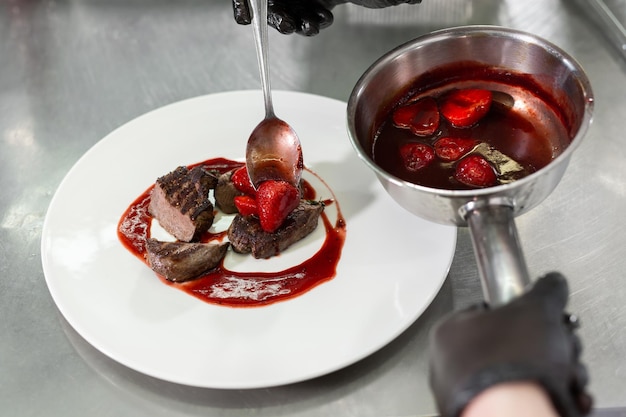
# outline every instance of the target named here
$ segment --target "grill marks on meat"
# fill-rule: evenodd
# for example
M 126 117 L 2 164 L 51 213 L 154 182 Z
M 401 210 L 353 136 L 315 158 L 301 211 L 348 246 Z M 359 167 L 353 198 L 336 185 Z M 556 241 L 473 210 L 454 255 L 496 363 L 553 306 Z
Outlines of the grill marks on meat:
M 272 233 L 268 233 L 263 230 L 258 219 L 253 216 L 242 216 L 238 214 L 233 220 L 228 231 L 229 240 L 234 251 L 240 253 L 251 253 L 254 258 L 268 258 L 278 254 L 296 242 L 302 239 L 314 231 L 318 224 L 318 220 L 325 206 L 320 202 L 301 200 L 298 207 L 290 214 L 278 230 Z
M 188 281 L 199 277 L 218 266 L 226 254 L 228 249 L 229 243 L 216 244 L 208 243 L 164 242 L 151 238 L 146 241 L 147 259 L 150 266 L 154 271 L 163 276 L 169 281 L 178 282 Z
M 189 242 L 196 240 L 211 227 L 214 219 L 213 205 L 209 199 L 209 191 L 217 184 L 217 178 L 211 173 L 198 166 L 190 170 L 183 166 L 157 179 L 155 186 L 151 194 L 151 202 L 149 208 L 151 215 L 157 219 L 162 227 L 180 241 Z
M 218 266 L 226 255 L 229 245 L 237 253 L 250 253 L 256 258 L 269 258 L 279 254 L 314 231 L 318 224 L 318 220 L 324 209 L 324 203 L 302 200 L 275 233 L 268 233 L 262 230 L 258 217 L 236 214 L 228 230 L 229 243 L 201 243 L 196 241 L 212 226 L 214 218 L 214 207 L 209 198 L 210 189 L 214 189 L 215 206 L 225 214 L 238 213 L 234 201 L 235 196 L 244 195 L 234 185 L 231 179 L 234 170 L 222 174 L 197 166 L 191 169 L 182 166 L 157 179 L 151 194 L 149 212 L 160 224 L 163 228 L 179 241 L 173 242 L 166 242 L 151 238 L 146 240 L 146 259 L 149 265 L 154 271 L 172 282 L 181 282 L 197 279 Z

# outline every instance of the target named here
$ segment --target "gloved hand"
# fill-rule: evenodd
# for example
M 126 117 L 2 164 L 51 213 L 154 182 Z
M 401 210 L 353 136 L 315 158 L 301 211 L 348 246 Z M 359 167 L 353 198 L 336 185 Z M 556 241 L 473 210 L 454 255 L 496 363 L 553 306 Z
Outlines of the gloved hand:
M 334 6 L 348 2 L 370 8 L 381 8 L 406 3 L 411 4 L 420 3 L 422 0 L 268 0 L 268 24 L 283 34 L 297 33 L 307 36 L 316 35 L 322 29 L 331 25 L 334 18 L 331 11 Z M 251 24 L 251 11 L 247 0 L 232 0 L 235 21 L 239 24 Z
M 578 417 L 589 413 L 592 401 L 585 389 L 588 379 L 586 369 L 579 361 L 581 346 L 579 338 L 573 333 L 578 322 L 564 312 L 568 297 L 568 288 L 566 280 L 561 274 L 553 272 L 538 280 L 527 293 L 505 305 L 492 309 L 484 305 L 453 313 L 439 322 L 432 330 L 430 337 L 430 382 L 439 410 L 443 417 L 458 417 L 471 400 L 484 390 L 501 382 L 522 381 L 535 381 L 546 390 L 559 414 L 564 417 Z
M 347 3 L 351 3 L 368 8 L 382 8 L 399 5 L 400 4 L 416 4 L 421 3 L 422 0 L 339 0 L 334 2 L 336 4 Z

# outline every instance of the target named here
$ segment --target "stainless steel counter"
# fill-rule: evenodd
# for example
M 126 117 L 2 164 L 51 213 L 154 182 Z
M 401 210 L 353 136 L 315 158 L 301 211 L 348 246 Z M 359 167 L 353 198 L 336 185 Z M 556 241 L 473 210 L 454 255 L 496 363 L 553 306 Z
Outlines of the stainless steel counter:
M 148 111 L 182 99 L 220 91 L 260 88 L 251 27 L 238 26 L 233 22 L 230 1 L 104 0 L 1 0 L 0 7 L 0 317 L 0 409 L 5 416 L 353 416 L 366 417 L 427 415 L 436 412 L 427 385 L 427 330 L 445 312 L 480 301 L 481 292 L 468 231 L 460 229 L 456 253 L 444 287 L 422 317 L 394 342 L 361 362 L 327 376 L 284 387 L 241 391 L 209 390 L 176 385 L 144 376 L 111 360 L 86 343 L 59 315 L 44 281 L 39 246 L 45 212 L 60 181 L 80 156 L 111 130 Z M 470 23 L 497 24 L 536 33 L 564 48 L 585 67 L 594 87 L 596 106 L 594 123 L 557 190 L 539 207 L 516 220 L 532 276 L 558 268 L 570 278 L 572 293 L 570 309 L 581 316 L 585 360 L 591 370 L 591 389 L 600 408 L 626 407 L 626 223 L 623 219 L 626 199 L 626 61 L 571 0 L 424 0 L 425 4 L 373 11 L 343 5 L 335 9 L 335 23 L 316 37 L 283 36 L 271 30 L 273 86 L 278 89 L 304 91 L 345 101 L 360 74 L 381 54 L 401 43 L 436 28 Z M 625 416 L 626 408 L 598 414 Z

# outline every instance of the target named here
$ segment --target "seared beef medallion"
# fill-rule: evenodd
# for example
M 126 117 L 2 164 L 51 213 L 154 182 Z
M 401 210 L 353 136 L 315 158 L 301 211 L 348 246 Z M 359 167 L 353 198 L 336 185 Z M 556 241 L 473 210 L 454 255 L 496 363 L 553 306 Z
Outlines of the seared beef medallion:
M 147 260 L 150 266 L 154 271 L 163 276 L 170 281 L 177 282 L 182 282 L 197 278 L 216 267 L 224 257 L 226 255 L 229 243 L 216 244 L 210 243 L 165 242 L 151 238 L 146 241 Z
M 242 253 L 251 253 L 254 258 L 268 258 L 278 254 L 294 243 L 302 239 L 314 231 L 317 226 L 319 218 L 324 209 L 324 205 L 320 202 L 301 200 L 298 206 L 275 232 L 269 233 L 263 230 L 257 217 L 236 215 L 228 230 L 228 237 L 235 252 Z
M 175 170 L 157 179 L 151 194 L 149 212 L 165 230 L 176 238 L 178 242 L 165 242 L 150 238 L 146 242 L 146 259 L 153 270 L 172 282 L 181 282 L 198 278 L 217 266 L 225 256 L 229 245 L 238 253 L 250 253 L 256 258 L 267 258 L 277 255 L 296 242 L 310 234 L 317 226 L 319 218 L 324 209 L 323 203 L 301 199 L 296 192 L 294 205 L 298 206 L 289 214 L 285 213 L 286 218 L 275 232 L 263 231 L 258 214 L 245 216 L 239 213 L 234 201 L 236 197 L 245 195 L 233 182 L 234 169 L 220 175 L 197 166 L 190 170 L 182 165 Z M 228 230 L 229 243 L 202 243 L 196 242 L 212 225 L 214 218 L 214 208 L 209 196 L 210 189 L 214 189 L 215 206 L 225 214 L 236 214 Z M 269 196 L 283 202 L 281 195 L 273 194 L 282 187 L 273 187 Z
M 159 221 L 160 225 L 168 232 L 180 241 L 189 242 L 196 240 L 211 227 L 214 218 L 213 205 L 209 199 L 209 191 L 217 185 L 217 178 L 211 173 L 198 166 L 190 170 L 182 165 L 175 170 L 157 179 L 155 186 L 151 194 L 151 200 L 149 208 L 150 214 Z

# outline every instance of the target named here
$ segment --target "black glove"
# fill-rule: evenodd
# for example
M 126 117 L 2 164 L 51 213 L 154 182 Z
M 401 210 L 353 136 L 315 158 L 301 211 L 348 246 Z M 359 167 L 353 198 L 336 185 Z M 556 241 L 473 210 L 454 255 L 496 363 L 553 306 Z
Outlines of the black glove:
M 581 346 L 580 340 L 574 333 L 578 322 L 563 312 L 568 300 L 568 288 L 566 280 L 561 274 L 553 272 L 538 280 L 530 291 L 507 304 L 493 309 L 483 305 L 454 313 L 440 321 L 432 330 L 430 341 L 431 358 L 430 365 L 430 382 L 439 410 L 443 417 L 458 417 L 471 400 L 485 389 L 502 382 L 521 381 L 535 381 L 545 388 L 559 414 L 564 417 L 578 417 L 589 413 L 592 401 L 585 389 L 588 379 L 586 369 L 579 361 Z
M 411 4 L 420 3 L 422 0 L 268 0 L 268 24 L 283 34 L 297 33 L 307 36 L 316 35 L 322 29 L 331 25 L 334 18 L 331 10 L 336 5 L 348 2 L 370 8 L 381 8 L 406 3 Z M 251 11 L 247 0 L 232 0 L 235 21 L 239 24 L 251 24 Z
M 268 0 L 268 24 L 276 29 L 283 34 L 287 34 L 296 33 L 308 36 L 316 35 L 322 29 L 331 25 L 334 18 L 330 10 L 333 5 L 331 0 Z M 249 4 L 247 0 L 232 0 L 235 21 L 240 24 L 246 25 L 251 23 L 251 12 Z
M 339 0 L 334 2 L 336 4 L 347 3 L 351 3 L 368 8 L 384 8 L 397 5 L 404 4 L 416 4 L 421 3 L 422 0 Z

